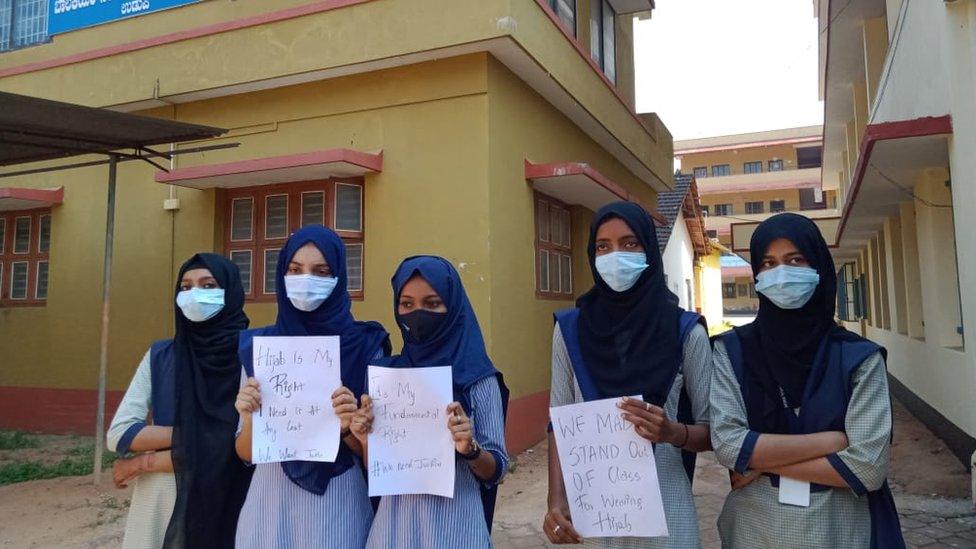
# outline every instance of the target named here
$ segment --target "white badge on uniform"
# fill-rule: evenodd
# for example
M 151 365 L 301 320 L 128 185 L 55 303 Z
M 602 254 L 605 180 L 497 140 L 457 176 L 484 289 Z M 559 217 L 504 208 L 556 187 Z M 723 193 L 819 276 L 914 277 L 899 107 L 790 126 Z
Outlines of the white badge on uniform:
M 809 507 L 810 503 L 810 483 L 793 479 L 787 477 L 779 476 L 779 503 L 804 507 Z

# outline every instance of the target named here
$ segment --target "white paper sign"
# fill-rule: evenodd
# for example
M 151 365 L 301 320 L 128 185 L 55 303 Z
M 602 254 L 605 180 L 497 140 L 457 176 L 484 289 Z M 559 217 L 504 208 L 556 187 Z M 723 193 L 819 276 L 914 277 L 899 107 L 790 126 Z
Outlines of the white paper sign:
M 652 444 L 635 433 L 633 425 L 621 417 L 621 411 L 617 406 L 618 398 L 607 399 L 551 408 L 550 413 L 574 528 L 582 537 L 653 537 L 668 536 L 668 530 L 660 490 Z
M 340 423 L 332 408 L 331 395 L 341 386 L 340 371 L 340 338 L 335 336 L 294 336 L 290 337 L 254 337 L 253 342 L 253 363 L 254 375 L 260 385 L 261 407 L 253 416 L 252 447 L 252 463 L 264 463 L 290 461 L 308 461 L 331 462 L 335 460 L 339 446 Z
M 455 448 L 449 428 L 446 409 L 453 400 L 452 367 L 394 368 L 368 366 L 368 385 L 373 404 L 374 421 L 368 440 L 368 476 L 370 496 L 405 494 L 430 494 L 453 498 L 455 477 Z
M 779 503 L 803 507 L 809 507 L 810 503 L 810 483 L 782 476 L 779 477 Z

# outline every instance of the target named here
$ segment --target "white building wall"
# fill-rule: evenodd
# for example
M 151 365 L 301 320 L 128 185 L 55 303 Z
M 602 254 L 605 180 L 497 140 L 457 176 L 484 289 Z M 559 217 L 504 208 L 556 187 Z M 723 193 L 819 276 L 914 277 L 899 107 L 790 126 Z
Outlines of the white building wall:
M 694 250 L 690 235 L 687 230 L 684 220 L 679 218 L 676 222 L 663 254 L 664 272 L 667 277 L 669 289 L 679 297 L 680 306 L 687 310 L 694 311 Z
M 888 55 L 888 60 L 882 73 L 879 91 L 868 122 L 873 124 L 932 116 L 943 116 L 950 112 L 950 83 L 947 77 L 951 70 L 948 52 L 952 47 L 948 42 L 945 12 L 950 9 L 941 1 L 910 1 L 898 6 L 900 10 L 895 28 L 890 30 L 893 40 Z
M 906 282 L 918 284 L 924 332 L 912 329 L 913 319 L 909 319 L 909 335 L 900 333 L 894 321 L 890 330 L 868 325 L 866 336 L 889 349 L 888 371 L 915 394 L 971 437 L 976 437 L 976 329 L 976 239 L 972 236 L 976 230 L 976 59 L 976 1 L 954 3 L 913 1 L 904 4 L 887 66 L 884 92 L 876 106 L 872 123 L 951 114 L 953 131 L 948 141 L 952 202 L 951 218 L 948 210 L 937 209 L 917 203 L 911 221 L 916 223 L 918 259 L 904 247 L 904 261 L 919 261 L 919 280 L 906 275 Z M 915 193 L 924 197 L 940 190 L 937 203 L 948 201 L 943 174 L 916 182 Z M 961 310 L 963 337 L 955 332 Z M 958 283 L 951 272 L 957 269 Z

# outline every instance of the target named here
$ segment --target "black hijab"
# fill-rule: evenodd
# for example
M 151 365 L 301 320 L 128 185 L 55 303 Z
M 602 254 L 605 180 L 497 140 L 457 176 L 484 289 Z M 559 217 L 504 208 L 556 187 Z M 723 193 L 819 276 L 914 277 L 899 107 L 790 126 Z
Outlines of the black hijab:
M 666 401 L 670 388 L 669 383 L 681 359 L 681 347 L 678 336 L 680 310 L 677 298 L 666 287 L 662 260 L 652 218 L 640 205 L 629 202 L 615 202 L 602 207 L 593 217 L 587 251 L 594 282 L 594 287 L 578 299 L 579 317 L 579 340 L 584 361 L 596 386 L 606 398 L 640 393 L 646 402 L 662 407 Z M 603 223 L 614 218 L 620 219 L 628 225 L 644 248 L 647 266 L 631 289 L 621 292 L 613 291 L 601 277 L 595 266 L 595 248 L 597 231 Z
M 199 253 L 189 260 L 180 268 L 175 294 L 180 292 L 180 281 L 187 271 L 197 268 L 207 268 L 224 291 L 225 305 L 215 316 L 202 322 L 192 322 L 185 317 L 178 306 L 175 312 L 175 336 L 173 342 L 176 379 L 176 411 L 174 424 L 172 454 L 177 486 L 175 506 L 166 534 L 164 546 L 170 548 L 233 548 L 237 519 L 248 489 L 251 472 L 236 455 L 234 446 L 238 417 L 234 404 L 240 385 L 241 368 L 237 353 L 239 331 L 247 328 L 249 321 L 243 310 L 244 294 L 239 271 L 235 264 L 217 254 Z
M 758 314 L 754 323 L 735 329 L 741 340 L 743 354 L 750 374 L 778 406 L 782 407 L 779 388 L 783 388 L 789 407 L 796 408 L 801 406 L 805 387 L 820 346 L 833 331 L 843 331 L 834 323 L 836 287 L 836 273 L 833 260 L 820 230 L 812 220 L 798 214 L 784 213 L 770 217 L 757 227 L 750 241 L 750 253 L 754 278 L 759 274 L 763 259 L 769 246 L 776 239 L 785 238 L 793 243 L 820 277 L 820 281 L 812 297 L 803 307 L 793 310 L 781 309 L 760 293 Z

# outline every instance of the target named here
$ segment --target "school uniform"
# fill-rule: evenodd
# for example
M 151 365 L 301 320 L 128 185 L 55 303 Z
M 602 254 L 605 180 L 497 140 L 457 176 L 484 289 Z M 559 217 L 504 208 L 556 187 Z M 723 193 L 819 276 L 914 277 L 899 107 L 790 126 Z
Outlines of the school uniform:
M 382 496 L 366 546 L 372 549 L 444 549 L 465 548 L 470 549 L 491 547 L 490 534 L 497 488 L 508 468 L 509 462 L 504 437 L 508 393 L 501 376 L 487 355 L 479 325 L 457 272 L 447 260 L 432 256 L 416 256 L 404 260 L 393 277 L 394 307 L 397 306 L 403 286 L 416 274 L 422 276 L 440 296 L 447 309 L 435 330 L 421 341 L 412 336 L 397 317 L 404 339 L 402 354 L 377 362 L 383 366 L 401 368 L 451 366 L 454 397 L 462 406 L 473 425 L 474 438 L 482 450 L 491 454 L 496 464 L 494 476 L 482 481 L 474 475 L 468 461 L 459 455 L 455 457 L 455 482 L 453 498 L 424 494 Z
M 254 474 L 237 526 L 236 547 L 261 549 L 272 547 L 282 548 L 351 549 L 364 546 L 373 516 L 361 459 L 341 442 L 335 463 L 293 461 L 253 465 Z M 340 336 L 341 382 L 359 399 L 363 392 L 367 366 L 372 358 L 389 355 L 389 336 L 379 323 L 354 321 L 347 284 L 345 247 L 339 235 L 320 225 L 303 227 L 290 237 L 280 253 L 276 272 L 278 313 L 275 325 L 241 332 L 239 355 L 246 377 L 253 375 L 253 338 L 259 336 Z M 295 307 L 287 296 L 284 278 L 288 265 L 298 249 L 312 242 L 325 258 L 337 283 L 329 296 L 314 311 L 304 312 Z
M 234 402 L 237 391 L 237 342 L 239 332 L 249 325 L 243 310 L 244 295 L 237 266 L 217 254 L 201 253 L 188 260 L 180 269 L 175 293 L 180 294 L 179 282 L 188 270 L 207 268 L 223 291 L 224 305 L 208 319 L 190 321 L 178 306 L 175 312 L 175 338 L 154 342 L 141 362 L 108 431 L 108 447 L 121 455 L 128 455 L 132 442 L 148 424 L 173 427 L 171 454 L 175 473 L 145 473 L 136 478 L 122 547 L 206 547 L 210 548 L 233 547 L 237 518 L 247 490 L 251 472 L 236 458 L 233 435 L 237 419 Z
M 613 397 L 641 395 L 645 402 L 661 407 L 670 421 L 705 426 L 709 421 L 709 392 L 711 373 L 710 343 L 701 315 L 679 309 L 677 299 L 664 284 L 663 265 L 652 218 L 639 206 L 631 203 L 613 203 L 595 213 L 588 250 L 595 287 L 578 300 L 577 307 L 558 312 L 553 333 L 550 405 L 554 407 Z M 695 456 L 668 443 L 656 443 L 654 453 L 664 512 L 670 535 L 656 538 L 616 537 L 584 539 L 583 547 L 623 549 L 691 548 L 700 546 L 698 520 L 692 492 Z M 647 266 L 630 288 L 619 292 L 609 286 L 596 267 L 595 240 L 598 227 L 609 218 L 623 219 L 643 246 Z
M 836 281 L 834 265 L 825 242 L 813 222 L 799 215 L 787 214 L 772 217 L 759 226 L 753 236 L 751 251 L 754 272 L 761 272 L 761 262 L 771 242 L 781 237 L 792 241 L 819 276 L 815 292 L 803 306 L 784 310 L 761 293 L 757 321 L 724 334 L 715 343 L 713 355 L 714 368 L 711 387 L 712 441 L 719 462 L 735 472 L 746 473 L 759 437 L 763 434 L 808 434 L 827 431 L 845 431 L 849 444 L 846 449 L 824 457 L 849 486 L 841 488 L 810 484 L 809 507 L 779 503 L 780 477 L 765 473 L 752 483 L 728 495 L 718 522 L 723 548 L 772 547 L 782 548 L 821 547 L 896 548 L 904 546 L 894 502 L 886 481 L 888 467 L 892 422 L 883 348 L 834 324 Z

